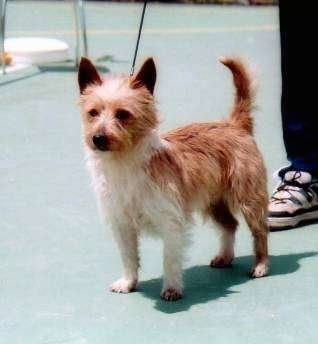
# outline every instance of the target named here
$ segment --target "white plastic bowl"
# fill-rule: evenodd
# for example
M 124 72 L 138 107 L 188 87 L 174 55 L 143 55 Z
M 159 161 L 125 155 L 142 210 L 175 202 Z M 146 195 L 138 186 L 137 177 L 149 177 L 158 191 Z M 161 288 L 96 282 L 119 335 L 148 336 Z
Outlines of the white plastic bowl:
M 13 59 L 13 63 L 22 63 L 37 64 L 53 62 L 59 62 L 67 60 L 69 57 L 69 46 L 63 41 L 55 39 L 48 38 L 26 37 L 19 38 L 9 38 L 5 39 L 5 51 L 12 54 Z

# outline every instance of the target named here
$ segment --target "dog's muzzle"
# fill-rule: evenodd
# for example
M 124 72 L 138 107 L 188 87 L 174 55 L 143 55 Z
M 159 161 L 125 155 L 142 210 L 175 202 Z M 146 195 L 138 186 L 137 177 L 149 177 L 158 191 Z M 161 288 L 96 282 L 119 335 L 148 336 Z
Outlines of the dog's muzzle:
M 102 151 L 106 151 L 110 148 L 109 147 L 110 142 L 106 135 L 97 135 L 93 136 L 92 140 L 96 148 Z

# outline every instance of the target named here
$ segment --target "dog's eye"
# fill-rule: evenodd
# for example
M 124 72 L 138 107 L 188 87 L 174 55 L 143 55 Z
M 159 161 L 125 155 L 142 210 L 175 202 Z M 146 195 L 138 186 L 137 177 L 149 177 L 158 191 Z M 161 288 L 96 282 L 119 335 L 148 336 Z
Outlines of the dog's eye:
M 115 117 L 121 121 L 125 121 L 129 120 L 132 116 L 132 115 L 129 111 L 121 109 L 119 111 L 118 109 L 115 115 Z
M 92 110 L 88 111 L 88 113 L 91 117 L 95 117 L 98 116 L 99 112 L 95 109 L 90 109 Z

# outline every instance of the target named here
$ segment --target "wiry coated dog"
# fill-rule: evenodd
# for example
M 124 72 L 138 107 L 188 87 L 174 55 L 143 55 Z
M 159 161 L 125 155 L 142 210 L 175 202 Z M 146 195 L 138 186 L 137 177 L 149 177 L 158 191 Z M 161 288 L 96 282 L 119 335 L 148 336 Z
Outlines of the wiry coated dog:
M 182 297 L 182 257 L 193 212 L 200 212 L 205 219 L 210 217 L 221 230 L 221 245 L 219 253 L 211 262 L 211 267 L 225 267 L 230 265 L 234 257 L 234 237 L 238 222 L 235 217 L 236 212 L 241 210 L 252 233 L 254 242 L 255 262 L 252 271 L 252 277 L 263 277 L 268 271 L 267 237 L 268 231 L 265 218 L 267 205 L 266 173 L 262 158 L 253 138 L 253 121 L 251 115 L 253 104 L 253 93 L 251 77 L 243 62 L 236 58 L 222 58 L 221 62 L 231 70 L 236 90 L 236 97 L 233 109 L 229 117 L 218 122 L 190 124 L 160 135 L 158 131 L 158 119 L 153 94 L 156 78 L 156 68 L 152 58 L 147 59 L 135 76 L 101 76 L 90 60 L 82 58 L 79 69 L 80 102 L 82 111 L 84 143 L 88 165 L 91 172 L 101 212 L 110 222 L 119 248 L 124 269 L 122 277 L 109 287 L 113 292 L 127 293 L 137 288 L 139 260 L 138 249 L 138 238 L 142 229 L 150 230 L 160 235 L 164 243 L 164 271 L 162 297 L 166 300 L 176 300 Z

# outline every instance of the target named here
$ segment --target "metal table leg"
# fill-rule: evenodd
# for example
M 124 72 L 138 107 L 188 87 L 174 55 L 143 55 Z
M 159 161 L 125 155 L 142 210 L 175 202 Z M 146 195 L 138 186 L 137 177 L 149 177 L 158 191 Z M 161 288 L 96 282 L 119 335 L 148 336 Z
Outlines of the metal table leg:
M 1 1 L 0 14 L 0 54 L 2 57 L 2 64 L 1 62 L 2 73 L 4 74 L 6 73 L 5 54 L 4 42 L 5 38 L 5 33 L 6 13 L 6 4 L 7 0 L 0 0 Z
M 84 5 L 82 0 L 74 0 L 74 11 L 75 17 L 76 39 L 76 49 L 75 53 L 76 57 L 76 66 L 78 66 L 81 55 L 81 41 L 83 45 L 83 52 L 84 56 L 88 56 L 88 47 L 87 40 L 86 27 L 85 12 Z

